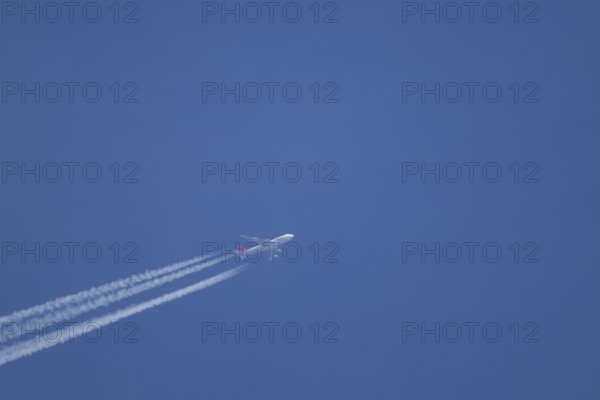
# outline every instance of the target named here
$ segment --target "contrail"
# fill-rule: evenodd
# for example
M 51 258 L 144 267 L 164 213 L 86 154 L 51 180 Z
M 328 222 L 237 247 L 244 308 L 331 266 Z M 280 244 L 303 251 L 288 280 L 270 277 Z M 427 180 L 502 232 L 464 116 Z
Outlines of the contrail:
M 114 291 L 132 287 L 140 283 L 178 270 L 211 258 L 212 257 L 200 256 L 163 267 L 121 279 L 71 295 L 64 296 L 33 307 L 14 312 L 8 315 L 0 317 L 0 325 L 15 323 L 37 315 L 54 312 L 62 308 L 82 303 L 93 298 L 107 294 Z M 4 336 L 0 336 L 0 344 Z
M 2 327 L 2 336 L 0 336 L 0 343 L 17 338 L 20 333 L 26 328 L 31 329 L 37 329 L 52 324 L 57 324 L 74 318 L 82 314 L 113 303 L 171 282 L 225 261 L 234 255 L 229 255 L 224 257 L 211 260 L 149 281 L 143 282 L 131 287 L 95 297 L 83 303 L 76 304 L 56 311 L 22 321 L 18 324 L 4 324 Z M 9 331 L 9 327 L 13 329 Z
M 128 317 L 171 301 L 178 299 L 187 295 L 204 289 L 233 277 L 243 271 L 245 265 L 240 266 L 189 286 L 152 299 L 148 301 L 119 310 L 83 324 L 83 326 L 95 324 L 95 327 L 101 328 Z M 54 341 L 37 341 L 33 339 L 23 343 L 14 345 L 4 350 L 0 351 L 0 366 L 5 364 L 33 354 L 37 352 L 71 340 L 82 335 L 84 331 L 82 327 L 78 326 L 75 328 L 60 329 L 61 336 Z M 70 330 L 71 334 L 65 335 Z

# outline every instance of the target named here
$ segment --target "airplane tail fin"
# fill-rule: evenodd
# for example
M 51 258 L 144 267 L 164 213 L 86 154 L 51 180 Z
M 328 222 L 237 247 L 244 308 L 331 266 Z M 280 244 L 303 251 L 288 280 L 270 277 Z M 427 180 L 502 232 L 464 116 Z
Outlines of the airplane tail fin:
M 237 243 L 234 250 L 234 253 L 238 256 L 245 259 L 246 253 L 249 248 L 241 245 L 238 243 Z

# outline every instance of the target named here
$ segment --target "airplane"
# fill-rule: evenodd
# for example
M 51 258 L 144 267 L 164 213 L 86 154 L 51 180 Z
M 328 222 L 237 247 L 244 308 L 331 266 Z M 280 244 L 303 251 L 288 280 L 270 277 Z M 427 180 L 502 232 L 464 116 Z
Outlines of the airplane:
M 279 246 L 293 239 L 294 235 L 292 234 L 285 234 L 272 239 L 261 239 L 257 237 L 253 237 L 244 235 L 239 236 L 248 241 L 249 248 L 237 245 L 235 251 L 237 255 L 244 259 L 248 258 L 253 259 L 258 254 L 266 250 L 268 251 L 270 261 L 278 257 L 282 250 Z

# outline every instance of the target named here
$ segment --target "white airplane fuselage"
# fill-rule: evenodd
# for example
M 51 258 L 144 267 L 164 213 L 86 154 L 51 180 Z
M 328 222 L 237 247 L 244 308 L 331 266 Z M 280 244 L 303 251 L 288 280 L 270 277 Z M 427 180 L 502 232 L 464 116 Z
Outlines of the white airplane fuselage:
M 292 234 L 285 234 L 270 240 L 266 240 L 259 242 L 258 241 L 249 243 L 250 247 L 244 248 L 240 248 L 238 254 L 243 258 L 253 258 L 257 254 L 266 251 L 270 258 L 276 257 L 276 254 L 280 246 L 289 241 L 293 239 L 294 235 Z

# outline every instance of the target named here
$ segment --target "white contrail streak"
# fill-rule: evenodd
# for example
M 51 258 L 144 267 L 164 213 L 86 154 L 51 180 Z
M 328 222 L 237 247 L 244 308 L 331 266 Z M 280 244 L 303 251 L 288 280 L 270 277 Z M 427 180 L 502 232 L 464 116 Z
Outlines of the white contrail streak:
M 23 343 L 17 344 L 0 351 L 0 366 L 19 359 L 26 356 L 29 356 L 37 352 L 71 340 L 85 333 L 83 327 L 94 324 L 94 327 L 99 329 L 123 319 L 144 311 L 175 300 L 190 294 L 204 289 L 233 277 L 243 271 L 244 265 L 242 265 L 179 290 L 174 291 L 139 304 L 128 307 L 87 322 L 74 328 L 64 328 L 60 331 L 61 336 L 55 340 L 51 341 L 45 340 L 40 341 L 33 339 Z
M 71 295 L 64 296 L 33 307 L 17 311 L 5 316 L 0 316 L 0 324 L 15 323 L 33 316 L 55 311 L 61 308 L 66 307 L 83 302 L 92 298 L 106 294 L 116 290 L 127 288 L 162 275 L 170 273 L 186 267 L 206 260 L 211 257 L 202 256 L 186 260 L 163 267 L 121 279 Z M 0 338 L 0 343 L 2 342 L 3 334 Z
M 22 321 L 18 324 L 4 324 L 2 327 L 2 336 L 0 336 L 0 343 L 13 339 L 17 339 L 24 329 L 39 329 L 52 324 L 58 324 L 67 321 L 85 313 L 135 295 L 158 287 L 225 261 L 234 255 L 229 255 L 224 257 L 211 260 L 173 273 L 158 277 L 152 280 L 146 281 L 125 289 L 113 291 L 103 295 L 99 295 L 81 303 L 71 305 L 71 306 L 28 319 Z

